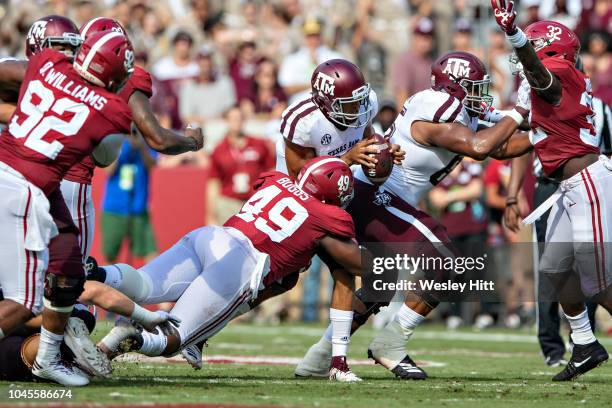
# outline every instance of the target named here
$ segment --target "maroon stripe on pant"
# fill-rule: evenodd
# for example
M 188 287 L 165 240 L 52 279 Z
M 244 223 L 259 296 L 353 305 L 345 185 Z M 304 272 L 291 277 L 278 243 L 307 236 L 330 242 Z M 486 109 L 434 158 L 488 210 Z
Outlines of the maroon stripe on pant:
M 92 188 L 88 185 L 84 185 L 83 192 L 83 205 L 82 209 L 83 213 L 83 230 L 81 230 L 81 251 L 84 259 L 87 252 L 88 240 L 88 226 L 87 203 L 87 198 L 88 194 L 87 193 L 89 188 Z
M 603 290 L 607 287 L 606 278 L 606 274 L 605 249 L 601 218 L 601 212 L 600 201 L 598 195 L 597 190 L 591 177 L 590 173 L 586 167 L 584 170 L 588 180 L 591 186 L 596 203 L 597 213 L 597 221 L 599 233 L 599 244 L 601 252 L 602 275 L 601 278 L 601 290 Z
M 229 316 L 251 295 L 251 290 L 250 288 L 236 299 L 232 305 L 221 315 L 213 321 L 209 323 L 204 327 L 196 332 L 192 334 L 188 337 L 188 340 L 182 341 L 182 344 L 187 344 L 197 338 L 224 321 Z
M 587 192 L 588 197 L 590 202 L 591 212 L 591 217 L 593 233 L 593 243 L 595 251 L 594 252 L 596 268 L 597 279 L 599 287 L 601 284 L 601 278 L 599 258 L 597 244 L 597 240 L 598 230 L 596 226 L 595 215 L 594 202 L 589 185 L 586 179 L 584 170 L 580 172 L 580 173 Z
M 26 307 L 29 300 L 30 295 L 30 291 L 29 289 L 30 285 L 29 281 L 30 271 L 29 272 L 30 266 L 30 262 L 29 251 L 24 248 L 26 257 L 26 280 L 25 284 L 26 286 L 25 293 L 24 306 Z M 31 199 L 31 191 L 28 187 L 28 197 L 26 203 L 25 213 L 23 222 L 24 230 L 24 247 L 25 245 L 25 239 L 27 235 L 27 220 L 29 212 Z

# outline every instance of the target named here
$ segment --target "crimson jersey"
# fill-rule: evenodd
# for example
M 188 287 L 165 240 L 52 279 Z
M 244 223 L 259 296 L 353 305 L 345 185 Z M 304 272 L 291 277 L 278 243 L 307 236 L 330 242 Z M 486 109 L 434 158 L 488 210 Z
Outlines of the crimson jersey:
M 229 219 L 223 226 L 236 228 L 246 235 L 258 251 L 270 254 L 270 270 L 263 283 L 267 285 L 308 266 L 317 248 L 318 240 L 328 234 L 344 238 L 353 238 L 355 234 L 353 222 L 349 214 L 339 207 L 325 204 L 298 188 L 287 175 L 276 171 L 263 173 L 254 186 L 256 191 L 243 206 L 240 212 Z
M 59 183 L 69 168 L 89 155 L 106 135 L 130 132 L 131 112 L 124 99 L 102 88 L 88 83 L 73 69 L 71 59 L 60 52 L 50 49 L 46 49 L 31 57 L 20 91 L 16 110 L 0 138 L 0 160 L 18 171 L 31 182 L 40 188 L 48 195 L 58 187 Z
M 534 90 L 531 91 L 532 104 L 530 122 L 533 133 L 532 140 L 537 155 L 542 164 L 544 173 L 549 175 L 562 166 L 570 159 L 592 153 L 599 154 L 599 141 L 594 128 L 592 104 L 592 88 L 589 78 L 575 68 L 571 62 L 562 58 L 551 57 L 543 60 L 543 65 L 560 80 L 562 87 L 562 96 L 558 107 L 548 103 L 538 96 Z
M 118 94 L 122 98 L 127 102 L 128 102 L 131 95 L 136 91 L 142 91 L 149 99 L 152 95 L 152 82 L 150 74 L 145 70 L 137 66 L 135 66 L 132 74 L 125 85 Z M 64 177 L 67 180 L 83 184 L 91 184 L 95 167 L 93 159 L 89 156 L 70 168 Z

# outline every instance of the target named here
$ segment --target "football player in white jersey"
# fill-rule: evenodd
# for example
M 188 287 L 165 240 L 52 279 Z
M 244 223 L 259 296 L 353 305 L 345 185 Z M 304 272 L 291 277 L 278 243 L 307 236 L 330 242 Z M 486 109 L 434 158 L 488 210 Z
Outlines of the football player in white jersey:
M 321 63 L 313 72 L 311 80 L 312 93 L 290 105 L 282 114 L 280 132 L 283 137 L 276 144 L 276 170 L 295 177 L 308 159 L 318 156 L 330 156 L 339 157 L 350 166 L 354 164 L 363 164 L 373 167 L 376 160 L 367 153 L 377 153 L 376 149 L 370 146 L 374 141 L 364 140 L 372 134 L 371 120 L 378 111 L 378 103 L 376 94 L 366 82 L 362 73 L 356 65 L 344 59 L 333 59 Z M 400 163 L 404 155 L 395 145 L 394 149 L 396 164 Z
M 360 167 L 355 174 L 355 199 L 347 210 L 353 215 L 358 241 L 364 243 L 373 242 L 399 244 L 417 243 L 439 257 L 454 257 L 454 251 L 444 228 L 428 215 L 416 208 L 418 201 L 439 182 L 466 156 L 479 160 L 492 156 L 508 156 L 509 151 L 515 151 L 517 143 L 528 143 L 527 137 L 511 137 L 528 114 L 526 109 L 518 105 L 494 126 L 478 131 L 478 117 L 484 114 L 492 99 L 488 94 L 490 80 L 483 63 L 476 57 L 466 52 L 451 52 L 438 59 L 432 66 L 432 88 L 416 94 L 406 101 L 401 112 L 387 133 L 390 141 L 409 153 L 400 165 L 395 165 L 391 175 L 381 187 L 371 184 Z M 418 293 L 408 292 L 404 303 L 391 321 L 370 344 L 368 351 L 369 356 L 402 379 L 425 379 L 427 376 L 406 353 L 405 345 L 415 329 L 439 303 L 439 296 L 423 291 Z M 312 346 L 295 370 L 296 377 L 317 377 L 325 375 L 329 366 L 331 346 L 328 329 L 324 336 Z M 355 302 L 364 304 L 356 307 L 353 330 L 366 321 L 369 315 L 377 312 L 384 302 Z M 461 193 L 457 191 L 455 199 L 461 201 Z M 364 292 L 357 291 L 356 296 L 361 299 Z

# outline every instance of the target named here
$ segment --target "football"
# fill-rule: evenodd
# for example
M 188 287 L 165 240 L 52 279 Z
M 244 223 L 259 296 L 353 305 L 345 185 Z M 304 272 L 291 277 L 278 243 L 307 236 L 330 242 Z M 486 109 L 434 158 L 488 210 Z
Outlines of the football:
M 391 146 L 387 140 L 380 134 L 373 134 L 369 139 L 375 139 L 376 143 L 372 144 L 379 152 L 370 154 L 370 156 L 378 158 L 378 162 L 374 168 L 370 168 L 364 165 L 361 167 L 368 178 L 374 185 L 382 185 L 390 175 L 393 168 L 393 156 L 391 152 Z

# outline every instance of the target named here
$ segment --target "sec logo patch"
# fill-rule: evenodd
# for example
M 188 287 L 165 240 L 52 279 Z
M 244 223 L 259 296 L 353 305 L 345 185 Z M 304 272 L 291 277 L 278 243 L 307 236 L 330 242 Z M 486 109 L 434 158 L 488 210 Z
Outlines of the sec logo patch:
M 330 144 L 332 138 L 330 134 L 325 134 L 321 139 L 321 144 L 325 146 Z

